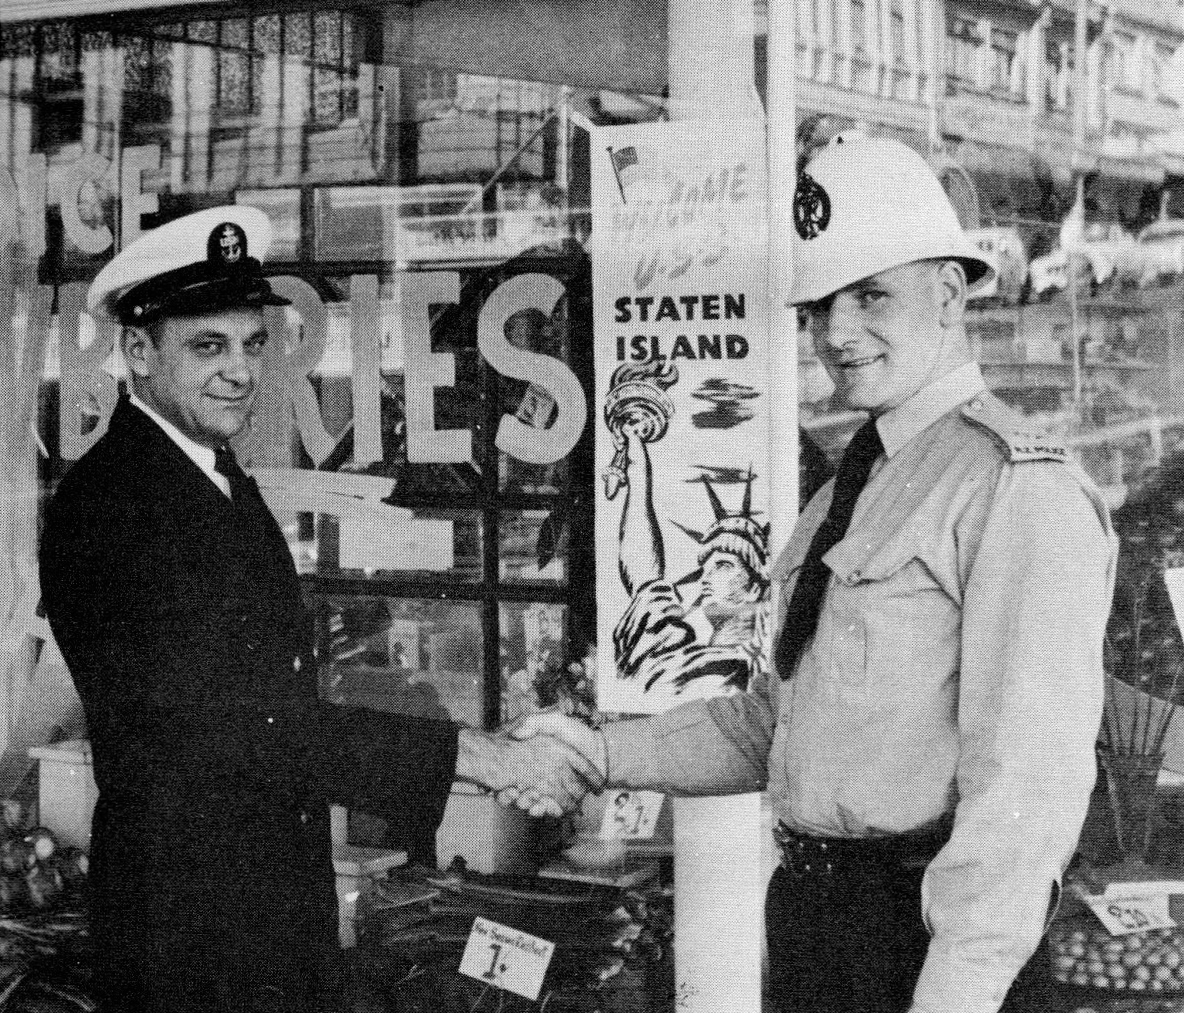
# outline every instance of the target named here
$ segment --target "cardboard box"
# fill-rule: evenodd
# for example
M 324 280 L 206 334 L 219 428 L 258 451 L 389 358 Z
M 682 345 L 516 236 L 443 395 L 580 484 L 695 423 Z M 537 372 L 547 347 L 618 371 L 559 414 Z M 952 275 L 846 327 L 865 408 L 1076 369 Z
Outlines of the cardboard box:
M 499 804 L 494 796 L 475 786 L 459 783 L 453 786 L 436 839 L 437 860 L 440 868 L 447 868 L 455 857 L 462 857 L 470 871 L 486 874 L 499 873 L 534 873 L 537 869 L 530 815 L 515 807 L 505 807 Z
M 89 743 L 85 740 L 70 740 L 49 745 L 30 747 L 28 755 L 39 762 L 39 822 L 53 832 L 63 845 L 89 849 L 92 815 L 98 792 L 94 779 Z
M 339 925 L 339 941 L 342 948 L 349 948 L 356 945 L 356 926 L 358 902 L 376 879 L 385 877 L 390 870 L 407 863 L 407 853 L 399 851 L 345 845 L 334 847 L 334 864 L 338 903 Z

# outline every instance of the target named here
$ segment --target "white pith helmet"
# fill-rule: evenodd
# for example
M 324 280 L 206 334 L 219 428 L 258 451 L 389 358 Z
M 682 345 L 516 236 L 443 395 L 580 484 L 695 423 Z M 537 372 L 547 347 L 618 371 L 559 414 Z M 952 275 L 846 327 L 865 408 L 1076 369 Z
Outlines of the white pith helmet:
M 970 286 L 989 280 L 995 270 L 962 229 L 952 205 L 933 171 L 921 156 L 901 142 L 892 139 L 840 134 L 818 151 L 799 174 L 794 199 L 793 275 L 789 303 L 800 304 L 819 300 L 855 282 L 903 264 L 925 259 L 955 259 L 963 264 Z

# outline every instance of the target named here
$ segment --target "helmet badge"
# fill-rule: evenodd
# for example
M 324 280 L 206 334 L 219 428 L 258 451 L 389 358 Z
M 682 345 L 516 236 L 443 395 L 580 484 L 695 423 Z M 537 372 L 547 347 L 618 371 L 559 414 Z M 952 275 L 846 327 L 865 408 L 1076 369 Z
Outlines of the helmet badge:
M 211 232 L 207 247 L 207 256 L 210 261 L 227 265 L 237 264 L 247 255 L 247 240 L 245 232 L 242 227 L 234 223 L 228 222 L 220 224 Z
M 801 238 L 806 241 L 815 238 L 827 229 L 831 214 L 831 203 L 827 191 L 811 176 L 803 170 L 798 177 L 793 206 L 795 228 Z

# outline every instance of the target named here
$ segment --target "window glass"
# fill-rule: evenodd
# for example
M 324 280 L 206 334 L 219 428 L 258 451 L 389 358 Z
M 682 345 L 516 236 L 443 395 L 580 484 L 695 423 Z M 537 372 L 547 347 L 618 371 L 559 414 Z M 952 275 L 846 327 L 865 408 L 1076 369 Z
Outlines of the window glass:
M 979 45 L 981 43 L 977 21 L 966 17 L 955 16 L 950 19 L 946 38 L 947 71 L 952 83 L 973 84 L 977 81 L 977 66 Z
M 120 244 L 188 212 L 226 204 L 254 205 L 269 214 L 274 234 L 266 265 L 274 287 L 292 303 L 265 313 L 269 336 L 254 417 L 234 446 L 278 518 L 327 645 L 328 612 L 344 609 L 345 622 L 436 624 L 419 649 L 458 720 L 497 723 L 500 625 L 515 615 L 497 609 L 501 587 L 543 586 L 565 599 L 552 607 L 590 613 L 587 587 L 569 605 L 569 546 L 590 543 L 590 499 L 573 491 L 591 482 L 588 408 L 562 392 L 591 389 L 587 122 L 651 119 L 662 112 L 661 99 L 448 69 L 383 51 L 399 35 L 381 15 L 334 9 L 243 14 L 181 8 L 169 20 L 121 21 L 109 30 L 67 20 L 5 27 L 0 45 L 0 84 L 36 107 L 37 116 L 5 115 L 0 164 L 22 186 L 33 184 L 30 238 L 46 247 L 37 272 L 42 284 L 62 286 L 58 300 L 34 305 L 46 348 L 39 423 L 45 490 L 99 437 L 126 382 L 114 353 L 118 330 L 81 313 L 87 285 Z M 464 651 L 428 643 L 448 632 L 450 613 L 441 610 L 460 588 Z M 367 631 L 366 672 L 402 667 Z M 476 689 L 455 690 L 455 672 L 477 680 Z M 498 297 L 518 276 L 516 305 Z
M 504 721 L 510 722 L 543 706 L 553 705 L 566 694 L 580 692 L 580 681 L 568 667 L 574 663 L 581 663 L 584 659 L 574 651 L 568 637 L 567 610 L 562 606 L 540 603 L 504 602 L 500 607 L 502 692 L 502 716 Z
M 482 631 L 480 608 L 476 603 L 372 596 L 327 594 L 319 598 L 316 614 L 322 698 L 337 704 L 453 721 L 480 727 L 483 713 Z
M 1014 91 L 1013 82 L 1017 45 L 1017 34 L 1012 30 L 993 28 L 991 32 L 991 58 L 990 79 L 991 87 L 1003 92 Z
M 562 500 L 547 510 L 504 511 L 501 516 L 499 558 L 501 580 L 509 583 L 536 582 L 551 584 L 563 584 L 567 582 L 566 549 L 570 534 L 570 522 Z

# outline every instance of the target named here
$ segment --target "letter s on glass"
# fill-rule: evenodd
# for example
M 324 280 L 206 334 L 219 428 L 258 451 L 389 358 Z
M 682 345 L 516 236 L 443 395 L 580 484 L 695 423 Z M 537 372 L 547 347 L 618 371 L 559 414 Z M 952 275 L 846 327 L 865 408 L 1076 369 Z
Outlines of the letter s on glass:
M 493 292 L 482 307 L 478 321 L 478 348 L 485 359 L 498 372 L 511 378 L 528 381 L 547 391 L 554 399 L 558 413 L 553 425 L 544 429 L 536 428 L 508 414 L 502 415 L 494 443 L 500 450 L 522 461 L 533 464 L 549 464 L 560 460 L 570 452 L 578 441 L 587 421 L 587 401 L 579 381 L 566 364 L 555 358 L 516 347 L 505 337 L 505 325 L 513 314 L 524 309 L 537 308 L 549 314 L 565 292 L 563 284 L 550 274 L 528 273 L 509 278 Z

